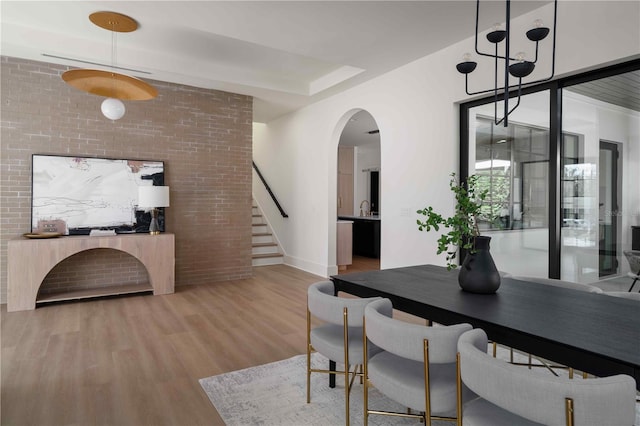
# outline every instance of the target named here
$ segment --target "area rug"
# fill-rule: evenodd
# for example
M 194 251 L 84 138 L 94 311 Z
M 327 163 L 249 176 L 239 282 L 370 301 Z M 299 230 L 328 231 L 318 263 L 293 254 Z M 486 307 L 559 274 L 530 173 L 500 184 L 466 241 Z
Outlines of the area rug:
M 251 425 L 312 426 L 345 425 L 344 388 L 339 382 L 334 389 L 328 387 L 328 374 L 312 374 L 311 389 L 311 404 L 306 404 L 306 355 L 299 355 L 285 360 L 202 379 L 199 382 L 227 426 Z M 352 388 L 350 403 L 350 420 L 353 425 L 363 424 L 363 407 L 362 388 L 357 379 Z M 403 407 L 380 394 L 376 389 L 370 388 L 370 409 L 391 410 L 405 412 Z M 369 425 L 390 425 L 389 421 L 398 425 L 418 425 L 417 420 L 369 415 Z M 320 354 L 314 353 L 312 357 L 313 368 L 327 369 L 329 361 Z M 451 426 L 452 422 L 434 421 L 433 426 Z
M 199 382 L 227 426 L 261 425 L 268 426 L 318 426 L 341 425 L 345 424 L 344 399 L 344 388 L 339 379 L 335 388 L 331 389 L 328 385 L 328 374 L 311 374 L 311 404 L 306 404 L 306 355 L 299 355 L 289 359 L 201 379 Z M 353 425 L 363 424 L 363 415 L 362 386 L 356 381 L 352 389 L 350 401 L 350 420 Z M 405 412 L 403 407 L 381 394 L 374 388 L 370 388 L 370 409 Z M 392 425 L 418 425 L 417 420 L 395 417 L 370 415 L 369 424 L 373 426 Z M 327 369 L 328 359 L 315 352 L 312 356 L 312 364 L 314 368 Z M 498 358 L 509 360 L 509 349 L 499 346 Z M 514 362 L 526 362 L 527 357 L 514 351 Z M 533 368 L 534 374 L 552 374 L 545 368 Z M 440 421 L 432 421 L 433 426 L 451 426 L 452 422 Z M 636 425 L 640 426 L 640 404 L 636 404 Z M 561 369 L 555 369 L 560 376 L 566 376 L 568 371 Z M 581 374 L 577 373 L 574 379 L 582 380 Z

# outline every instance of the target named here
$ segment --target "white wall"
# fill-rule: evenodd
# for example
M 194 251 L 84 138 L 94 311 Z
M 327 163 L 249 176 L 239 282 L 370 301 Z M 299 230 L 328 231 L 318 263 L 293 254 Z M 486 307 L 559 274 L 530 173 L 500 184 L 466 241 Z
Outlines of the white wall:
M 336 273 L 335 256 L 335 235 L 337 144 L 341 132 L 349 118 L 360 109 L 368 110 L 379 125 L 381 141 L 381 208 L 382 212 L 381 267 L 385 268 L 428 263 L 444 265 L 444 258 L 435 254 L 437 233 L 422 233 L 417 230 L 415 210 L 428 204 L 445 213 L 453 211 L 453 201 L 448 189 L 449 173 L 458 170 L 459 147 L 457 102 L 468 98 L 464 94 L 464 80 L 454 69 L 463 52 L 472 50 L 473 40 L 469 39 L 337 95 L 321 101 L 257 128 L 254 135 L 254 158 L 290 216 L 284 220 L 269 210 L 265 211 L 283 246 L 286 263 L 323 276 Z M 557 75 L 567 74 L 640 55 L 638 18 L 640 2 L 595 2 L 561 1 L 559 5 L 559 21 Z M 522 19 L 529 24 L 538 16 L 534 13 Z M 265 199 L 260 205 L 266 206 L 270 203 Z

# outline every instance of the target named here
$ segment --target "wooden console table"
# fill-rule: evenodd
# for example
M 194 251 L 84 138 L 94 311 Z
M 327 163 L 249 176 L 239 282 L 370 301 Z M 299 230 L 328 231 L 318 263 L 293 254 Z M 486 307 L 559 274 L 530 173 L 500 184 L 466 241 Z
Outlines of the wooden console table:
M 49 302 L 148 291 L 153 290 L 154 295 L 173 293 L 175 276 L 175 242 L 173 234 L 163 233 L 159 235 L 139 234 L 122 234 L 110 236 L 74 236 L 45 239 L 27 239 L 22 237 L 8 242 L 8 283 L 7 310 L 10 312 L 35 309 L 36 302 Z M 70 256 L 80 252 L 98 248 L 108 248 L 126 252 L 141 262 L 146 268 L 149 278 L 149 284 L 106 287 L 78 290 L 44 295 L 38 299 L 38 291 L 47 274 L 59 263 Z

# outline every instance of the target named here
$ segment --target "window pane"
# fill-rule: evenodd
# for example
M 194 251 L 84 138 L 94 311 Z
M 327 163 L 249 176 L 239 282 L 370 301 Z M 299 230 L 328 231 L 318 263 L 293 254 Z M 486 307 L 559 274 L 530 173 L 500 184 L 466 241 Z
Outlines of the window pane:
M 499 270 L 513 274 L 546 277 L 548 272 L 549 180 L 549 96 L 548 91 L 522 96 L 520 105 L 509 117 L 509 126 L 495 125 L 493 103 L 469 109 L 469 119 L 471 155 L 470 174 L 479 175 L 479 188 L 488 190 L 488 195 L 483 205 L 480 226 L 482 234 L 492 237 L 491 252 Z
M 567 280 L 586 283 L 591 283 L 625 274 L 629 267 L 622 252 L 629 247 L 630 228 L 634 223 L 633 214 L 623 206 L 636 205 L 638 198 L 637 180 L 623 184 L 623 164 L 629 161 L 625 153 L 633 154 L 637 141 L 638 112 L 610 104 L 605 99 L 595 98 L 593 88 L 604 83 L 600 80 L 588 83 L 567 87 L 563 92 L 563 157 L 561 277 Z M 611 83 L 615 83 L 619 77 L 615 76 Z M 622 289 L 625 280 L 620 280 Z

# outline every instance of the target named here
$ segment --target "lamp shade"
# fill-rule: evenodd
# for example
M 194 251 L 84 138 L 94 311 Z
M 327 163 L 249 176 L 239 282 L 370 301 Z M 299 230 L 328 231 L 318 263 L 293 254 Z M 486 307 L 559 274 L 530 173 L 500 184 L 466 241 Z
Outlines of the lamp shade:
M 170 207 L 169 186 L 140 186 L 138 189 L 138 208 L 149 208 Z

